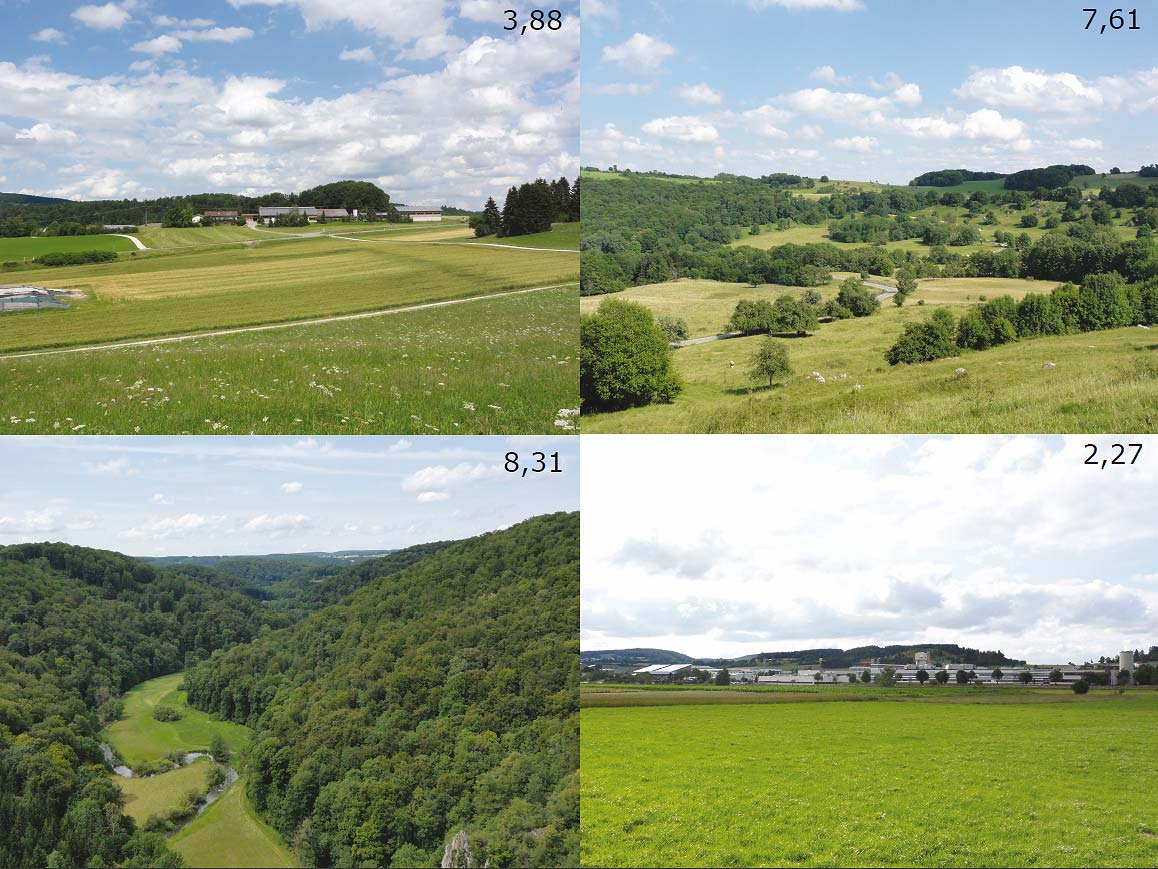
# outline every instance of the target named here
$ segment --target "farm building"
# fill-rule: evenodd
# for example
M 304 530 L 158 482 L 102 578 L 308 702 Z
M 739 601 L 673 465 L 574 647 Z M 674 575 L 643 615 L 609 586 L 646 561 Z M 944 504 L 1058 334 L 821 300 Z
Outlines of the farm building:
M 238 217 L 238 211 L 206 211 L 201 215 L 203 222 L 218 223 L 218 224 L 225 223 L 231 224 L 236 222 Z
M 350 212 L 344 208 L 320 208 L 321 216 L 327 220 L 346 220 L 350 218 Z
M 271 225 L 277 218 L 294 214 L 305 217 L 311 222 L 316 222 L 320 216 L 320 210 L 314 207 L 304 206 L 267 207 L 259 207 L 258 221 Z
M 436 207 L 414 206 L 399 206 L 395 209 L 400 215 L 408 217 L 414 222 L 438 222 L 442 220 L 442 213 L 440 208 Z

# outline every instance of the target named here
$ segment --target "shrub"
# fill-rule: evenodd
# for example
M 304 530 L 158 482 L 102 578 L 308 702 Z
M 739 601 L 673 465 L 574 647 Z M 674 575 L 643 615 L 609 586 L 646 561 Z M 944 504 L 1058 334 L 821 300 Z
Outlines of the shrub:
M 610 299 L 603 302 L 595 314 L 582 317 L 580 325 L 580 387 L 583 406 L 590 409 L 615 410 L 658 402 L 670 402 L 683 388 L 672 368 L 667 335 L 656 325 L 650 310 L 636 303 Z
M 52 267 L 117 261 L 118 257 L 114 251 L 90 250 L 91 251 L 67 252 L 56 252 L 48 253 L 36 258 L 33 262 Z
M 1074 693 L 1080 695 L 1088 693 L 1091 685 L 1083 678 L 1073 683 L 1071 687 Z
M 656 317 L 656 324 L 668 337 L 669 341 L 673 342 L 687 340 L 689 336 L 689 329 L 685 320 L 667 315 L 660 315 Z
M 158 705 L 153 709 L 152 716 L 155 720 L 166 722 L 170 722 L 178 720 L 182 717 L 180 711 L 173 706 Z
M 954 339 L 955 322 L 952 315 L 946 308 L 938 308 L 929 320 L 921 323 L 910 323 L 905 325 L 903 333 L 885 355 L 886 360 L 892 365 L 904 363 L 909 364 L 933 360 L 950 356 L 955 352 Z

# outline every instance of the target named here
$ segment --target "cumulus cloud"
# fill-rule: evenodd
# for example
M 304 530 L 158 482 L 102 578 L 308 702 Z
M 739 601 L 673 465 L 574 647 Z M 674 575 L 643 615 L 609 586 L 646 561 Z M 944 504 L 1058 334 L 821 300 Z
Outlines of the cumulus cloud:
M 834 139 L 832 143 L 833 147 L 841 150 L 859 152 L 868 152 L 876 149 L 878 145 L 878 141 L 875 137 L 867 136 L 854 136 Z
M 367 46 L 360 48 L 343 50 L 339 55 L 339 59 L 343 61 L 353 61 L 371 63 L 375 62 L 375 56 L 373 50 Z
M 592 89 L 594 93 L 606 95 L 627 95 L 636 96 L 647 95 L 653 93 L 656 86 L 652 83 L 617 82 L 595 87 Z
M 0 536 L 7 536 L 21 538 L 66 532 L 86 530 L 94 527 L 93 521 L 88 519 L 68 519 L 65 509 L 58 507 L 48 507 L 40 510 L 28 510 L 16 515 L 0 515 Z
M 401 483 L 402 490 L 411 491 L 445 490 L 465 486 L 477 482 L 496 479 L 501 476 L 501 470 L 492 464 L 463 462 L 453 466 L 439 465 L 426 467 L 413 472 L 404 477 Z
M 221 526 L 226 520 L 225 515 L 211 514 L 187 513 L 179 516 L 159 518 L 122 530 L 117 536 L 127 539 L 143 539 L 156 540 L 174 538 L 183 538 L 192 534 Z
M 89 473 L 116 476 L 129 476 L 136 475 L 139 471 L 127 458 L 122 456 L 102 462 L 84 463 L 84 467 Z
M 85 26 L 96 29 L 109 30 L 118 30 L 131 20 L 131 14 L 120 4 L 111 2 L 101 5 L 82 5 L 72 12 L 72 18 Z
M 448 500 L 450 497 L 449 493 L 437 491 L 425 491 L 420 493 L 416 496 L 416 500 L 421 503 L 430 503 Z
M 676 53 L 675 47 L 659 38 L 637 32 L 622 44 L 611 46 L 605 46 L 602 52 L 602 61 L 614 63 L 631 73 L 652 73 L 658 70 L 666 60 Z
M 255 33 L 252 29 L 245 27 L 213 27 L 208 29 L 186 30 L 173 31 L 172 37 L 189 41 L 207 41 L 228 43 L 232 44 L 252 37 Z
M 851 77 L 838 75 L 834 67 L 830 65 L 826 65 L 817 67 L 810 72 L 809 79 L 837 85 L 848 85 L 852 81 Z
M 28 139 L 41 144 L 74 144 L 79 138 L 75 132 L 67 129 L 57 129 L 48 124 L 36 124 L 30 128 L 18 131 L 16 139 Z
M 644 132 L 663 138 L 672 139 L 683 142 L 715 142 L 719 137 L 718 129 L 710 123 L 696 116 L 674 116 L 670 117 L 653 119 L 642 126 Z
M 678 88 L 675 93 L 687 103 L 694 105 L 720 105 L 723 101 L 723 95 L 704 82 L 692 85 L 685 85 Z
M 1040 70 L 1031 70 L 1016 65 L 1003 68 L 987 68 L 975 71 L 955 92 L 958 97 L 987 105 L 1016 108 L 1042 113 L 1083 113 L 1117 104 L 1121 97 L 1095 83 L 1086 82 L 1075 74 L 1066 72 L 1050 73 Z
M 136 43 L 130 48 L 134 51 L 154 55 L 177 52 L 182 49 L 182 41 L 170 35 L 162 35 L 155 38 Z
M 49 27 L 41 30 L 32 35 L 31 38 L 36 41 L 59 44 L 64 44 L 67 40 L 65 34 L 61 31 L 57 29 Z
M 301 513 L 287 514 L 273 514 L 263 513 L 250 519 L 241 526 L 244 531 L 268 534 L 275 536 L 291 531 L 306 527 L 312 524 L 309 517 Z
M 298 481 L 288 481 L 280 486 L 281 493 L 289 495 L 300 493 L 304 487 L 302 483 Z

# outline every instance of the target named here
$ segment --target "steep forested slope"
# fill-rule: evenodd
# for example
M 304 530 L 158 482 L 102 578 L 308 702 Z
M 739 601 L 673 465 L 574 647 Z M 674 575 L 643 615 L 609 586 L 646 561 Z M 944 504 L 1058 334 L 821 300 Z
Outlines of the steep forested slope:
M 186 675 L 190 703 L 259 729 L 247 774 L 252 802 L 292 843 L 305 866 L 434 866 L 446 842 L 459 830 L 467 829 L 477 866 L 575 865 L 578 858 L 578 514 L 558 514 L 532 519 L 508 529 L 450 545 L 391 576 L 383 576 L 290 629 L 268 634 L 248 645 L 216 654 Z
M 61 544 L 25 544 L 0 548 L 0 866 L 87 865 L 171 865 L 162 841 L 154 835 L 134 834 L 132 822 L 120 813 L 121 791 L 107 778 L 97 738 L 101 725 L 119 715 L 117 695 L 142 680 L 181 669 L 215 650 L 252 639 L 264 625 L 264 615 L 249 597 L 159 570 L 119 554 Z

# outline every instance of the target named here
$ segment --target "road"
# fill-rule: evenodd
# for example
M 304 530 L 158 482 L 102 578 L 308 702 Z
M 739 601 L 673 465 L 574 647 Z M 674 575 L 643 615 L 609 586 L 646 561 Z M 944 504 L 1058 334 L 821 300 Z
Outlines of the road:
M 57 348 L 0 355 L 0 360 L 6 360 L 72 353 L 76 353 L 156 345 L 230 335 L 365 319 L 504 297 L 575 286 L 577 282 L 565 283 L 420 304 L 374 311 L 303 320 L 217 330 L 147 339 L 62 348 Z

